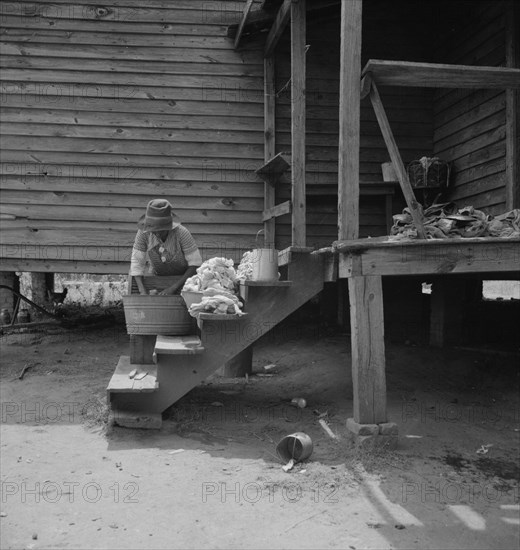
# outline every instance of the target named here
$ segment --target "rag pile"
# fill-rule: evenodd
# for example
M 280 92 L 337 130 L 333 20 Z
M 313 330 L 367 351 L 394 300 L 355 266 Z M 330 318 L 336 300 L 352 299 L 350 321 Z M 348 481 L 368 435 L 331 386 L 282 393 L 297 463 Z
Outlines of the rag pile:
M 238 279 L 234 268 L 234 264 L 233 260 L 224 258 L 212 258 L 204 262 L 197 270 L 197 274 L 186 280 L 183 291 L 202 292 L 203 296 L 200 303 L 192 304 L 189 309 L 190 315 L 197 318 L 201 312 L 208 313 L 236 314 L 243 315 L 241 308 L 244 306 L 237 296 Z
M 515 209 L 497 216 L 487 214 L 470 206 L 458 209 L 454 203 L 433 204 L 424 211 L 424 229 L 428 239 L 439 239 L 485 237 L 520 238 L 520 209 Z M 417 229 L 414 223 L 409 209 L 405 208 L 402 214 L 393 215 L 394 224 L 391 229 L 389 240 L 417 239 Z
M 240 281 L 251 280 L 253 275 L 253 263 L 258 261 L 258 258 L 254 251 L 248 251 L 244 253 L 240 263 L 237 269 L 237 279 Z

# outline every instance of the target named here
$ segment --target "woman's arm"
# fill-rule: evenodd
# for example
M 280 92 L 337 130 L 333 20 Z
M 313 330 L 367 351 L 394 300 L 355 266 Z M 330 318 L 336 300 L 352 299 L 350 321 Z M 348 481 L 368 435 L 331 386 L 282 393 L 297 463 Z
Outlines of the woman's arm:
M 144 284 L 144 280 L 143 276 L 135 276 L 134 278 L 138 287 L 139 293 L 142 295 L 147 295 L 148 293 L 146 289 Z
M 181 278 L 173 285 L 160 292 L 159 295 L 172 295 L 176 293 L 181 290 L 185 283 L 188 278 L 196 274 L 197 266 L 189 266 Z
M 144 285 L 143 276 L 145 272 L 146 262 L 146 236 L 142 231 L 138 231 L 135 239 L 131 257 L 130 274 L 135 278 L 140 294 L 144 295 L 148 294 Z

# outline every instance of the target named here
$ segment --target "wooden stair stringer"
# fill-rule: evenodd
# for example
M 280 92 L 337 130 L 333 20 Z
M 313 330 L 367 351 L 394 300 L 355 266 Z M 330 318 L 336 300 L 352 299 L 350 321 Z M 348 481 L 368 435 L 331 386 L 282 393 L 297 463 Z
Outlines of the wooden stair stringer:
M 120 408 L 158 413 L 164 411 L 227 362 L 249 346 L 323 289 L 324 280 L 323 261 L 319 255 L 300 254 L 288 265 L 288 274 L 292 284 L 288 287 L 275 286 L 271 287 L 257 286 L 249 287 L 248 300 L 246 304 L 247 316 L 240 319 L 229 321 L 204 321 L 202 329 L 202 342 L 205 352 L 199 355 L 159 355 L 157 364 L 159 388 L 153 393 L 136 395 L 116 394 L 112 396 L 112 403 Z

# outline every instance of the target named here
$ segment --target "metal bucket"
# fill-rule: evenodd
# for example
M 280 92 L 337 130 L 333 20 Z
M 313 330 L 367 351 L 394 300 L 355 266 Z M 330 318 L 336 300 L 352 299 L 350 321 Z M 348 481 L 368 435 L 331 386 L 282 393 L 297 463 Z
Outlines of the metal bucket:
M 284 463 L 288 462 L 292 459 L 298 462 L 302 461 L 310 457 L 313 451 L 313 444 L 311 438 L 306 434 L 302 432 L 297 432 L 284 437 L 279 443 L 276 448 L 277 453 Z
M 254 255 L 252 261 L 253 265 L 252 276 L 253 281 L 278 281 L 278 253 L 276 249 L 270 248 L 259 248 L 253 250 Z
M 123 301 L 127 330 L 128 334 L 137 335 L 186 335 L 194 332 L 194 321 L 188 312 L 182 296 L 136 295 L 123 295 Z

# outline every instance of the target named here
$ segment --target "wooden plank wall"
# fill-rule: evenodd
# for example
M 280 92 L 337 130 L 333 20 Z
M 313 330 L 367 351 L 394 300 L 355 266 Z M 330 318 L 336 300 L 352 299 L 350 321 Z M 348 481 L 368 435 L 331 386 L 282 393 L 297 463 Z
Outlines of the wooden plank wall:
M 470 205 L 493 214 L 504 212 L 506 196 L 505 184 L 506 146 L 505 110 L 506 100 L 505 92 L 493 90 L 437 90 L 434 101 L 434 154 L 451 162 L 453 167 L 452 190 L 448 197 L 461 206 Z M 490 66 L 505 66 L 505 5 L 501 0 L 492 2 L 475 0 L 464 4 L 464 16 L 453 22 L 451 35 L 444 36 L 437 53 L 437 62 Z M 450 10 L 449 4 L 444 10 Z
M 320 17 L 318 12 L 307 18 L 307 43 L 309 47 L 307 55 L 307 186 L 309 195 L 307 199 L 307 241 L 310 246 L 327 246 L 337 238 L 338 127 L 339 105 L 339 27 L 340 15 L 338 7 L 336 12 L 327 9 Z M 393 2 L 365 1 L 363 7 L 362 65 L 370 58 L 424 61 L 429 43 L 426 39 L 426 34 L 414 20 L 420 18 L 421 11 L 410 10 L 407 2 Z M 381 94 L 405 162 L 432 153 L 432 91 L 428 89 L 381 88 Z M 382 182 L 381 164 L 390 160 L 368 97 L 361 104 L 361 133 L 360 178 L 362 184 Z M 276 151 L 290 151 L 290 86 L 286 86 L 290 76 L 288 35 L 287 31 L 278 47 L 276 60 L 277 118 Z M 360 202 L 360 237 L 386 235 L 384 198 L 362 196 Z M 290 234 L 290 218 L 277 218 L 277 243 L 280 248 L 287 244 Z M 400 191 L 397 194 L 393 213 L 401 211 Z M 289 197 L 287 189 L 282 189 L 276 200 L 285 200 Z
M 263 161 L 263 61 L 260 43 L 235 52 L 227 31 L 229 25 L 240 22 L 244 2 L 225 0 L 109 0 L 108 4 L 88 5 L 75 0 L 37 0 L 29 2 L 1 2 L 2 83 L 1 88 L 2 124 L 1 205 L 2 238 L 0 256 L 3 269 L 30 271 L 126 272 L 137 221 L 149 199 L 160 196 L 170 199 L 181 219 L 194 234 L 206 257 L 218 254 L 237 259 L 253 243 L 256 232 L 262 227 L 263 183 L 253 172 Z

